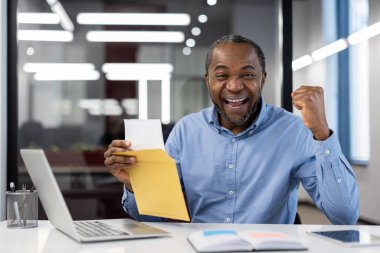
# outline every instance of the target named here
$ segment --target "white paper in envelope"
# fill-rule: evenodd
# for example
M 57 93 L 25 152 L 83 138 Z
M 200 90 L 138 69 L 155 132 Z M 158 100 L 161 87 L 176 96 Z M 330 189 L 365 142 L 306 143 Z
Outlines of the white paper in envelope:
M 156 119 L 143 120 L 137 119 L 124 119 L 125 131 L 125 139 L 131 141 L 132 143 L 131 149 L 135 150 L 150 149 L 160 149 L 164 150 L 164 144 L 161 124 L 160 120 Z

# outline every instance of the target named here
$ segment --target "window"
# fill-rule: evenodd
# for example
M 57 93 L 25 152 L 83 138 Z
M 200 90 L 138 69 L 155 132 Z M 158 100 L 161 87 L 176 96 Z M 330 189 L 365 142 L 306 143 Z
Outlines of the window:
M 326 0 L 318 1 L 294 1 L 294 12 L 304 14 L 293 16 L 294 32 L 294 57 L 293 66 L 295 86 L 306 82 L 316 85 L 323 85 L 325 93 L 326 112 L 330 128 L 334 130 L 338 135 L 343 152 L 350 161 L 357 164 L 364 164 L 368 162 L 370 153 L 369 126 L 369 75 L 368 38 L 357 32 L 363 32 L 368 26 L 369 11 L 368 6 L 368 0 L 338 0 L 332 1 Z

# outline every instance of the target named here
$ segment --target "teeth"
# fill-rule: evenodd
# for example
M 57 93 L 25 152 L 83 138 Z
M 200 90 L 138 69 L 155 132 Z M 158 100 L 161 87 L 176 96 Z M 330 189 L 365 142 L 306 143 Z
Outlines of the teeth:
M 225 99 L 229 102 L 234 102 L 232 103 L 237 102 L 241 102 L 246 99 L 244 98 L 240 99 Z

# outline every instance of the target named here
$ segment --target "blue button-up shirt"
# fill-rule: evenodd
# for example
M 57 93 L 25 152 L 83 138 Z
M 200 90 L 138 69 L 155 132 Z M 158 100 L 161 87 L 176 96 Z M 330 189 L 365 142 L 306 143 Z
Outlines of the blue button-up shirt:
M 166 152 L 175 159 L 192 222 L 235 223 L 294 223 L 297 207 L 297 193 L 300 182 L 321 211 L 335 224 L 355 224 L 358 218 L 358 190 L 353 170 L 342 153 L 336 134 L 334 133 L 325 141 L 314 141 L 311 131 L 305 127 L 300 118 L 280 108 L 268 105 L 263 102 L 259 115 L 249 128 L 236 135 L 219 124 L 218 115 L 214 106 L 184 117 L 175 126 L 166 143 Z M 147 221 L 162 220 L 156 217 L 139 216 L 133 194 L 124 189 L 122 203 L 125 211 L 137 220 Z

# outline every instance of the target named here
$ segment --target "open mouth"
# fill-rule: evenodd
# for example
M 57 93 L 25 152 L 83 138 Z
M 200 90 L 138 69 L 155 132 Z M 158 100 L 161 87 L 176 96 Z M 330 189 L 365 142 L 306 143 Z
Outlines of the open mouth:
M 227 98 L 225 99 L 224 100 L 224 101 L 227 105 L 229 107 L 235 109 L 241 108 L 242 107 L 247 103 L 248 99 L 249 98 L 245 98 L 235 99 Z

